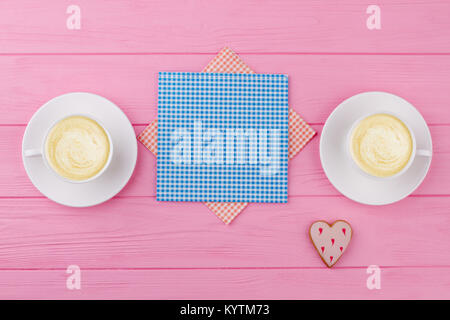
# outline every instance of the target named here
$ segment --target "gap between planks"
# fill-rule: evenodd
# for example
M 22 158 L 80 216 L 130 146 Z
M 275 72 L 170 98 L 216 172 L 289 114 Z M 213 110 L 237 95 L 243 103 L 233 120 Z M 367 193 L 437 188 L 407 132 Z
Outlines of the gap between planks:
M 16 123 L 10 124 L 4 123 L 0 123 L 0 127 L 23 127 L 29 125 L 26 123 Z M 443 127 L 450 126 L 450 123 L 427 123 L 428 126 L 432 126 L 436 127 L 440 126 Z M 321 122 L 316 122 L 318 123 L 312 122 L 308 122 L 308 125 L 313 126 L 324 126 L 325 123 Z M 148 123 L 132 123 L 132 126 L 137 127 L 141 126 L 144 127 L 150 124 L 150 122 Z
M 289 195 L 288 198 L 345 198 L 345 196 L 341 194 L 319 195 L 308 195 Z M 418 198 L 446 198 L 450 197 L 450 194 L 412 194 L 407 197 Z M 0 196 L 0 200 L 6 200 L 25 199 L 23 200 L 32 199 L 48 199 L 44 196 Z M 138 195 L 126 195 L 122 196 L 116 196 L 109 200 L 116 199 L 127 199 L 152 198 L 156 198 L 156 196 Z M 182 202 L 184 201 L 179 201 Z M 203 201 L 198 201 L 201 202 Z M 253 203 L 248 203 L 251 204 Z
M 428 52 L 376 52 L 238 52 L 239 55 L 355 55 L 362 56 L 366 55 L 383 56 L 449 56 L 450 52 L 438 52 L 434 53 Z M 123 55 L 127 56 L 132 55 L 214 55 L 218 52 L 194 52 L 196 53 L 188 52 L 97 52 L 80 52 L 76 53 L 58 52 L 41 52 L 29 53 L 23 52 L 25 53 L 0 53 L 0 56 L 70 56 L 75 55 L 82 56 L 87 55 L 100 56 Z
M 182 270 L 186 271 L 193 270 L 191 271 L 202 270 L 224 270 L 222 271 L 231 270 L 330 270 L 327 266 L 319 267 L 310 267 L 306 266 L 304 267 L 298 266 L 300 267 L 163 267 L 147 268 L 143 267 L 129 268 L 82 268 L 82 270 L 89 271 L 158 271 L 162 270 L 167 271 L 172 271 Z M 377 266 L 381 269 L 425 269 L 450 268 L 450 265 L 419 265 L 385 266 Z M 65 271 L 67 268 L 0 268 L 0 272 L 5 271 Z M 332 269 L 348 270 L 357 269 L 367 269 L 368 266 L 346 266 L 340 267 L 335 265 Z

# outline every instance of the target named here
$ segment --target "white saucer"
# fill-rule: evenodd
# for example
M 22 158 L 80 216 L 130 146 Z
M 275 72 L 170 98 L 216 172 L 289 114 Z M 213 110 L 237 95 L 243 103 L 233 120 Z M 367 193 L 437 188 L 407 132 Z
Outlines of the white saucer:
M 64 181 L 48 168 L 41 157 L 22 157 L 25 169 L 34 186 L 48 198 L 60 204 L 75 207 L 86 207 L 99 204 L 113 197 L 126 185 L 134 170 L 137 158 L 137 143 L 134 129 L 126 116 L 118 106 L 103 97 L 94 94 L 81 92 L 61 95 L 47 102 L 33 115 L 25 131 L 22 144 L 22 153 L 28 149 L 40 149 L 43 140 L 48 128 L 57 120 L 71 114 L 81 114 L 91 115 L 100 121 L 109 132 L 114 146 L 114 151 L 110 166 L 99 178 L 89 182 L 77 184 Z
M 407 122 L 416 137 L 417 149 L 426 149 L 432 151 L 432 140 L 427 124 L 415 107 L 405 100 L 395 95 L 382 92 L 366 92 L 354 96 L 341 103 L 331 114 L 324 125 L 320 141 L 320 155 L 322 166 L 326 175 L 334 187 L 344 195 L 353 200 L 364 204 L 377 205 L 389 204 L 400 200 L 411 194 L 421 183 L 425 177 L 431 164 L 431 157 L 416 157 L 411 166 L 403 175 L 389 179 L 373 179 L 355 168 L 348 156 L 346 148 L 346 140 L 348 132 L 354 122 L 369 112 L 382 112 L 387 110 L 399 116 Z

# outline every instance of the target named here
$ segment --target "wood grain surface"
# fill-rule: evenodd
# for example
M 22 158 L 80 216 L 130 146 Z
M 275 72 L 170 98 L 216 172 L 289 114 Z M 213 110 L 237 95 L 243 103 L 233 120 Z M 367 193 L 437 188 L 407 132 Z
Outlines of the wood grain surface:
M 79 0 L 72 2 L 81 8 L 81 30 L 67 30 L 66 25 L 68 3 L 59 1 L 6 0 L 0 2 L 0 261 L 0 298 L 33 299 L 119 299 L 199 299 L 330 299 L 349 298 L 372 299 L 450 299 L 450 110 L 450 2 L 445 0 L 375 1 L 381 8 L 381 30 L 367 30 L 367 3 L 356 0 L 213 1 L 133 1 Z M 136 170 L 128 185 L 113 199 L 101 205 L 85 209 L 63 207 L 43 197 L 28 179 L 21 161 L 21 141 L 27 122 L 39 107 L 54 96 L 73 91 L 87 91 L 102 95 L 119 105 L 129 118 L 138 134 L 156 115 L 157 71 L 200 71 L 223 46 L 231 46 L 251 68 L 260 73 L 286 73 L 290 80 L 290 105 L 320 133 L 289 164 L 289 200 L 287 204 L 252 204 L 230 225 L 226 226 L 201 203 L 160 203 L 155 200 L 156 158 L 140 144 Z M 328 115 L 340 102 L 356 93 L 375 90 L 398 94 L 416 106 L 430 126 L 434 149 L 432 166 L 423 184 L 409 197 L 395 204 L 377 207 L 358 204 L 340 195 L 329 183 L 320 165 L 318 149 L 321 130 Z M 332 270 L 324 266 L 308 238 L 308 226 L 317 219 L 329 220 L 344 219 L 351 223 L 355 234 L 347 251 Z M 67 290 L 66 267 L 77 264 L 82 270 L 82 290 Z M 369 290 L 366 285 L 368 265 L 378 265 L 381 269 L 381 290 Z
M 366 91 L 387 91 L 405 98 L 419 110 L 429 124 L 450 124 L 450 118 L 445 116 L 449 109 L 448 101 L 450 65 L 450 55 L 431 56 L 427 55 L 414 56 L 406 55 L 346 55 L 258 54 L 254 55 L 242 54 L 241 58 L 254 70 L 260 73 L 281 73 L 289 75 L 289 104 L 308 122 L 314 124 L 323 124 L 334 108 L 345 99 L 355 94 Z M 157 116 L 157 72 L 162 71 L 201 71 L 215 54 L 201 55 L 161 55 L 157 55 L 36 55 L 14 55 L 0 56 L 0 69 L 2 73 L 0 84 L 6 94 L 0 95 L 0 110 L 9 110 L 0 116 L 0 124 L 26 124 L 38 107 L 53 97 L 67 92 L 80 91 L 94 92 L 109 98 L 123 109 L 133 124 L 146 124 Z
M 332 0 L 254 0 L 234 1 L 212 0 L 113 0 L 79 0 L 71 2 L 44 0 L 37 2 L 33 0 L 5 0 L 0 3 L 1 21 L 0 53 L 97 53 L 101 52 L 116 53 L 144 52 L 153 53 L 216 53 L 221 47 L 228 45 L 241 52 L 340 53 L 450 53 L 448 18 L 450 3 L 445 0 L 399 0 L 378 0 L 374 2 L 355 0 L 342 0 L 337 2 Z M 66 8 L 73 3 L 79 5 L 82 10 L 81 30 L 74 32 L 65 28 Z M 382 27 L 379 32 L 368 30 L 366 26 L 366 8 L 371 4 L 378 4 L 382 10 Z
M 331 270 L 325 267 L 316 269 L 185 269 L 120 270 L 115 269 L 82 271 L 81 278 L 83 283 L 80 290 L 67 290 L 64 285 L 67 275 L 64 270 L 57 269 L 47 270 L 5 270 L 0 273 L 0 298 L 19 299 L 82 299 L 96 297 L 107 299 L 184 299 L 188 297 L 192 299 L 265 299 L 430 299 L 441 299 L 448 296 L 448 287 L 450 283 L 450 267 L 417 268 L 384 268 L 381 290 L 367 290 L 366 285 L 367 275 L 364 268 L 340 268 L 336 267 Z

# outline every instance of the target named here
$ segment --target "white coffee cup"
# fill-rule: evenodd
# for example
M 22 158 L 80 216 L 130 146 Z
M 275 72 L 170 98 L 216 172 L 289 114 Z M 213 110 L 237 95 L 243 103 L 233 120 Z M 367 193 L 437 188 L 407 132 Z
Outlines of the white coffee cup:
M 106 171 L 110 164 L 113 154 L 113 145 L 111 137 L 109 132 L 102 123 L 90 115 L 82 114 L 72 114 L 57 120 L 48 128 L 40 147 L 34 149 L 30 149 L 24 150 L 23 157 L 42 157 L 43 160 L 47 168 L 56 174 L 60 178 L 67 182 L 74 183 L 84 183 L 92 181 L 98 178 Z M 45 148 L 46 142 L 50 132 L 55 126 L 63 120 L 74 116 L 79 116 L 87 118 L 93 121 L 101 127 L 106 134 L 109 144 L 109 152 L 107 160 L 101 170 L 94 175 L 86 179 L 82 180 L 73 180 L 65 177 L 56 172 L 50 164 L 48 159 L 46 155 Z
M 352 125 L 347 135 L 346 144 L 346 148 L 347 154 L 354 168 L 361 173 L 371 178 L 378 179 L 391 179 L 403 175 L 410 167 L 417 156 L 427 157 L 431 157 L 433 153 L 429 150 L 423 149 L 418 149 L 417 146 L 415 136 L 413 131 L 406 121 L 396 114 L 388 111 L 376 111 L 378 112 L 368 113 L 361 117 L 356 120 Z M 369 117 L 378 114 L 386 114 L 394 117 L 401 121 L 405 126 L 409 132 L 411 138 L 412 146 L 412 151 L 409 159 L 406 165 L 398 172 L 393 175 L 385 177 L 381 177 L 373 175 L 367 172 L 360 167 L 355 160 L 352 155 L 350 149 L 351 149 L 352 135 L 355 128 L 359 125 L 361 121 Z

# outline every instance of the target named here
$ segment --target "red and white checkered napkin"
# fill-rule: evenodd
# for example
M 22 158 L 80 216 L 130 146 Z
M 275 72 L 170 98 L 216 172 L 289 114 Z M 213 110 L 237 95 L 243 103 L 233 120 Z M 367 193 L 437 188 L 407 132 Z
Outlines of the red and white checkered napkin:
M 289 110 L 289 159 L 293 158 L 312 138 L 316 133 L 291 107 Z M 255 73 L 230 49 L 225 46 L 218 54 L 205 68 L 202 72 L 219 73 Z M 233 203 L 227 202 L 204 202 L 206 206 L 218 216 L 224 223 L 228 224 L 246 207 L 248 203 L 240 202 Z M 142 143 L 156 156 L 157 154 L 157 120 L 153 120 L 138 136 L 138 140 Z

